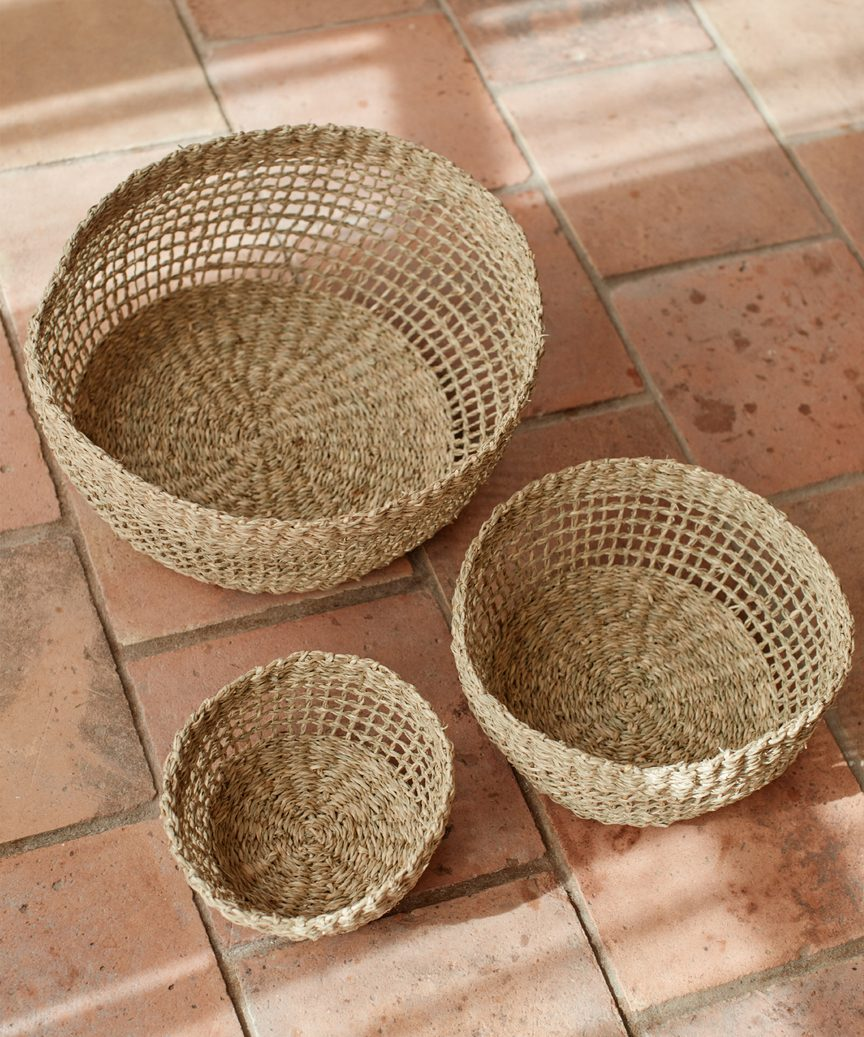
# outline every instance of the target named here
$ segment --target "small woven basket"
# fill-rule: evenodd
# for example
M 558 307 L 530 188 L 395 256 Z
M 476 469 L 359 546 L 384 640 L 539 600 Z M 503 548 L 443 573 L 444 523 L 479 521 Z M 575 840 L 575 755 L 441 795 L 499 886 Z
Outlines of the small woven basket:
M 29 330 L 27 360 L 34 405 L 50 445 L 72 481 L 121 537 L 166 565 L 198 579 L 248 591 L 300 591 L 331 586 L 379 568 L 432 535 L 458 512 L 499 456 L 530 393 L 542 347 L 540 301 L 533 260 L 523 234 L 498 200 L 445 158 L 377 131 L 329 126 L 301 126 L 234 135 L 187 148 L 135 173 L 91 211 L 69 244 Z
M 436 715 L 417 691 L 379 663 L 349 656 L 303 651 L 243 675 L 204 703 L 176 736 L 165 766 L 162 816 L 172 850 L 193 889 L 231 921 L 298 941 L 356 929 L 391 909 L 415 885 L 444 833 L 454 792 L 453 750 Z
M 718 808 L 751 793 L 779 775 L 798 754 L 849 671 L 853 620 L 834 573 L 805 535 L 763 499 L 724 477 L 671 461 L 616 459 L 589 463 L 547 476 L 529 485 L 496 509 L 467 552 L 454 598 L 454 653 L 468 703 L 489 737 L 532 784 L 579 815 L 609 823 L 662 826 Z

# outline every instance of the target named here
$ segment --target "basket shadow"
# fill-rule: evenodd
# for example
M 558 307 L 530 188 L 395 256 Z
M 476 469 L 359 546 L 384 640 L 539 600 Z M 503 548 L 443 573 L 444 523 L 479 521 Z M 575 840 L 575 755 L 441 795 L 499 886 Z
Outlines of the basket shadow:
M 243 984 L 256 997 L 256 1021 L 263 1032 L 278 1034 L 287 1020 L 315 1032 L 356 1037 L 377 1034 L 401 1037 L 449 1033 L 516 1034 L 536 1032 L 553 1037 L 620 1037 L 623 1031 L 599 970 L 565 896 L 548 875 L 491 888 L 474 895 L 383 919 L 344 937 L 304 947 L 282 947 L 265 958 L 247 957 L 240 966 Z M 318 991 L 339 990 L 342 1001 L 329 1005 L 319 1002 Z
M 507 1006 L 514 1006 L 517 1014 L 521 1008 L 525 1015 L 532 1015 L 539 1010 L 537 991 L 539 975 L 561 974 L 568 966 L 570 958 L 564 949 L 538 953 L 528 965 L 494 968 L 493 975 L 484 975 L 484 970 L 466 975 L 459 984 L 451 984 L 434 998 L 424 998 L 422 1004 L 400 1005 L 398 1016 L 383 1026 L 376 1023 L 350 1032 L 357 1037 L 420 1037 L 447 1032 L 454 1034 L 517 1033 L 508 1027 L 516 1020 L 506 1020 Z M 615 1037 L 625 1032 L 613 1018 L 592 1023 L 565 1021 L 567 1015 L 572 1019 L 574 1005 L 555 1005 L 549 1014 L 558 1017 L 553 1020 L 542 1020 L 542 1037 Z M 461 1026 L 491 1022 L 508 1030 L 479 1029 L 463 1030 Z M 445 1031 L 440 1030 L 441 1020 L 448 1020 L 453 1029 Z M 471 1004 L 484 1007 L 474 1012 L 466 1011 Z M 522 1025 L 531 1025 L 527 1017 L 519 1020 Z

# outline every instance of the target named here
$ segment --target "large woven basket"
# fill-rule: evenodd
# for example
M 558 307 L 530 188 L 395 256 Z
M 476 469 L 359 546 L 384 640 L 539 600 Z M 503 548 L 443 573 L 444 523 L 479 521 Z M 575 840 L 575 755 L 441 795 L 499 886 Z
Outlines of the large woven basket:
M 202 580 L 249 591 L 298 591 L 330 586 L 380 567 L 427 538 L 459 511 L 499 456 L 530 393 L 542 346 L 540 303 L 532 256 L 520 229 L 494 197 L 449 161 L 415 145 L 369 129 L 301 126 L 231 136 L 183 149 L 135 173 L 91 211 L 71 240 L 32 324 L 26 353 L 34 404 L 51 447 L 71 479 L 120 536 L 168 566 Z
M 413 688 L 377 662 L 346 656 L 304 651 L 245 674 L 205 702 L 177 735 L 165 765 L 162 815 L 173 852 L 193 889 L 231 921 L 297 941 L 353 930 L 388 911 L 417 882 L 444 832 L 454 792 L 452 748 L 433 710 Z
M 834 574 L 807 537 L 766 501 L 726 478 L 671 461 L 616 459 L 586 464 L 541 478 L 498 507 L 467 552 L 454 598 L 454 652 L 468 703 L 488 735 L 532 784 L 579 815 L 609 823 L 661 826 L 723 806 L 750 793 L 778 776 L 795 758 L 845 678 L 851 661 L 853 619 Z

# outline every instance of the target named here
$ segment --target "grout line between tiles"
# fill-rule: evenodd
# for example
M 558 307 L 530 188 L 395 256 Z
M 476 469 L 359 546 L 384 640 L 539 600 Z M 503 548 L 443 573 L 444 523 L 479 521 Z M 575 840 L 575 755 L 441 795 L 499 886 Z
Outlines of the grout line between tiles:
M 607 64 L 600 64 L 588 67 L 578 68 L 532 79 L 509 82 L 490 81 L 490 85 L 497 91 L 506 92 L 518 92 L 540 86 L 553 85 L 560 82 L 611 74 L 636 68 L 666 67 L 671 65 L 685 63 L 695 60 L 706 62 L 717 62 L 721 60 L 716 47 L 712 47 L 659 55 L 650 58 L 634 59 Z M 449 0 L 440 1 L 449 7 Z
M 793 148 L 822 141 L 856 134 L 864 132 L 864 120 L 855 120 L 838 127 L 787 134 L 784 139 L 789 146 Z
M 824 716 L 825 721 L 847 764 L 863 793 L 864 791 L 864 761 L 861 757 L 860 749 L 856 749 L 856 739 L 848 733 L 842 718 L 834 707 L 826 712 Z
M 671 999 L 638 1012 L 635 1018 L 639 1029 L 664 1023 L 691 1012 L 735 999 L 752 992 L 761 992 L 775 983 L 790 978 L 804 976 L 821 971 L 835 964 L 853 959 L 864 953 L 864 938 L 857 938 L 849 942 L 802 957 L 772 968 L 752 973 L 727 983 Z
M 68 516 L 65 512 L 58 486 L 58 477 L 54 465 L 53 457 L 45 441 L 40 422 L 38 420 L 32 403 L 29 384 L 26 374 L 23 352 L 23 343 L 19 341 L 18 331 L 2 285 L 0 283 L 0 329 L 5 335 L 13 361 L 13 365 L 24 397 L 27 413 L 37 433 L 41 457 L 51 478 L 61 517 L 44 526 L 58 527 L 51 534 L 55 536 L 70 532 Z
M 420 585 L 414 574 L 384 582 L 303 599 L 274 606 L 264 610 L 191 629 L 121 645 L 120 649 L 125 659 L 130 662 L 189 647 L 209 641 L 241 634 L 254 630 L 263 629 L 285 622 L 416 591 Z
M 837 236 L 833 229 L 825 233 L 805 236 L 804 237 L 725 252 L 691 258 L 606 276 L 604 280 L 608 287 L 613 290 L 625 285 L 639 282 L 655 276 L 684 271 L 697 270 L 723 262 L 745 261 L 749 259 L 781 253 L 805 246 L 812 246 L 835 240 Z
M 150 772 L 156 794 L 160 788 L 162 768 L 146 726 L 141 705 L 125 665 L 122 647 L 115 635 L 109 618 L 109 614 L 94 567 L 90 558 L 85 539 L 75 519 L 73 507 L 67 498 L 68 490 L 64 480 L 57 475 L 54 467 L 56 463 L 52 458 L 51 467 L 61 504 L 61 509 L 68 517 L 70 528 L 70 536 L 74 544 L 85 577 L 92 602 L 102 627 L 111 658 L 127 701 L 134 727 Z
M 226 129 L 230 130 L 235 129 L 227 114 L 221 98 L 211 78 L 203 56 L 196 25 L 183 4 L 176 0 L 171 0 L 176 16 L 193 54 L 198 64 L 203 77 Z
M 372 27 L 394 21 L 402 21 L 414 18 L 438 13 L 433 0 L 428 0 L 415 9 L 374 15 L 364 18 L 346 19 L 293 29 L 280 30 L 227 38 L 210 39 L 196 27 L 195 34 L 202 44 L 213 51 L 241 44 L 250 44 L 342 29 Z M 189 14 L 189 19 L 194 23 L 194 19 Z
M 655 401 L 647 391 L 643 390 L 625 395 L 578 406 L 535 415 L 521 419 L 519 428 L 542 428 L 569 420 L 636 409 L 653 404 Z
M 158 802 L 155 797 L 134 807 L 118 812 L 77 822 L 51 830 L 0 843 L 0 859 L 18 856 L 24 853 L 67 842 L 149 820 L 153 820 L 159 818 L 159 807 Z
M 453 13 L 448 0 L 436 0 L 475 68 L 476 72 L 518 148 L 526 161 L 548 206 L 559 223 L 564 237 L 576 255 L 604 308 L 646 390 L 665 420 L 685 460 L 696 463 L 688 443 L 624 327 L 613 304 L 610 291 L 562 209 L 542 169 L 535 159 L 516 122 L 488 79 L 467 36 Z
M 538 177 L 532 172 L 529 176 L 519 183 L 511 184 L 506 184 L 500 187 L 494 188 L 489 192 L 499 199 L 506 198 L 533 190 L 539 190 L 541 187 Z
M 416 570 L 422 581 L 422 585 L 431 595 L 437 604 L 447 624 L 449 630 L 452 618 L 450 602 L 438 575 L 433 566 L 423 544 L 411 552 L 412 561 L 416 562 Z
M 691 5 L 704 30 L 713 41 L 718 52 L 736 81 L 764 122 L 781 150 L 802 182 L 807 188 L 837 235 L 857 259 L 860 265 L 864 268 L 864 256 L 846 232 L 844 227 L 795 152 L 794 147 L 784 136 L 779 124 L 775 119 L 731 50 L 726 44 L 721 33 L 715 27 L 708 13 L 703 10 L 701 0 L 691 0 Z
M 628 1037 L 635 1037 L 633 1014 L 614 965 L 602 941 L 601 936 L 577 879 L 569 865 L 557 834 L 538 793 L 520 774 L 516 773 L 516 778 L 537 827 L 543 839 L 555 875 L 568 897 L 591 949 Z
M 772 504 L 781 509 L 786 506 L 805 500 L 840 490 L 857 486 L 864 482 L 864 472 L 846 473 L 821 481 L 781 491 L 769 496 L 768 499 Z
M 220 134 L 203 134 L 191 136 L 183 136 L 152 141 L 142 144 L 138 143 L 125 147 L 120 147 L 17 166 L 0 169 L 0 181 L 5 175 L 56 167 L 70 167 L 96 159 L 103 159 L 152 150 L 170 145 L 178 148 L 211 140 Z
M 197 892 L 192 891 L 194 902 L 212 950 L 218 968 L 244 1037 L 256 1037 L 257 1032 L 252 1007 L 234 970 L 231 965 L 230 950 L 223 949 L 218 939 L 209 907 Z

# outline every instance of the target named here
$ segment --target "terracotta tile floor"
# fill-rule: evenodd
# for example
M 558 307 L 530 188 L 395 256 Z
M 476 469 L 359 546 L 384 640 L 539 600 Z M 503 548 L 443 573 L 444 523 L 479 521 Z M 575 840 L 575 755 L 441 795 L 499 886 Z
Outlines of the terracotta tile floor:
M 639 830 L 585 822 L 522 788 L 467 712 L 449 652 L 447 603 L 466 547 L 493 506 L 533 477 L 589 458 L 625 454 L 689 458 L 769 496 L 809 533 L 838 572 L 860 622 L 864 622 L 864 232 L 860 169 L 864 160 L 864 6 L 855 0 L 322 0 L 79 0 L 17 0 L 0 8 L 0 768 L 0 1035 L 404 1037 L 714 1037 L 721 1034 L 845 1037 L 862 1032 L 864 972 L 864 654 L 809 748 L 781 779 L 741 803 L 665 830 Z M 414 138 L 445 153 L 495 190 L 525 230 L 537 258 L 549 337 L 535 395 L 499 466 L 453 525 L 389 568 L 326 594 L 253 596 L 206 586 L 172 573 L 126 547 L 81 501 L 43 451 L 27 407 L 20 351 L 28 319 L 69 234 L 91 205 L 128 173 L 181 143 L 234 129 L 305 120 L 373 125 Z M 232 925 L 198 905 L 169 857 L 154 798 L 171 735 L 202 699 L 245 670 L 300 647 L 373 655 L 416 684 L 446 723 L 457 752 L 457 798 L 447 835 L 418 887 L 395 913 L 350 936 L 289 946 Z

